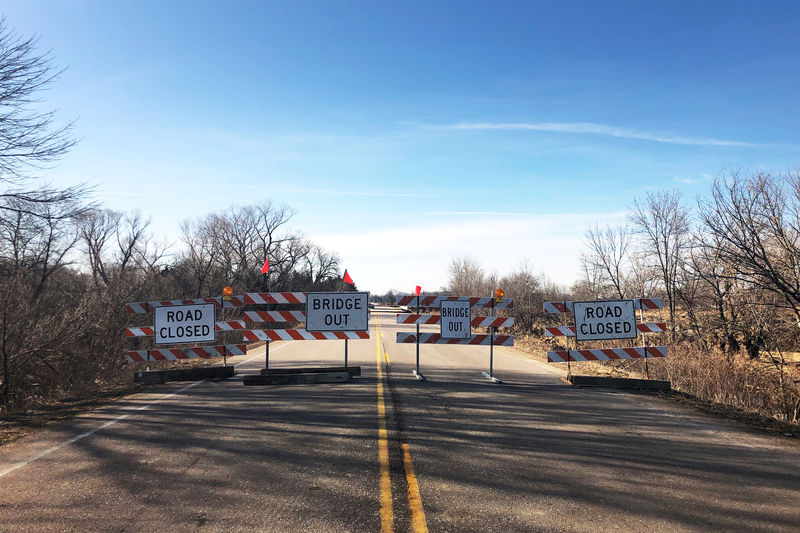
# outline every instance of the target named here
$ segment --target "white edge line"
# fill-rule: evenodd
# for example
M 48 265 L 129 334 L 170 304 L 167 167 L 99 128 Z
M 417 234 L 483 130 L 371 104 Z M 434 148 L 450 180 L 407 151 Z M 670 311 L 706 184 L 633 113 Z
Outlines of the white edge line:
M 133 413 L 128 413 L 106 422 L 94 429 L 83 433 L 69 439 L 60 444 L 51 447 L 37 454 L 28 460 L 16 463 L 5 469 L 0 471 L 0 478 L 46 456 L 68 445 L 90 436 L 100 430 L 111 426 L 122 420 L 127 418 Z M 176 391 L 135 409 L 133 411 L 141 411 L 166 400 L 205 381 L 205 380 L 192 383 Z M 292 340 L 274 349 L 273 352 L 281 349 L 295 341 Z M 259 354 L 239 364 L 245 364 L 258 357 L 262 357 L 264 354 Z
M 106 422 L 94 429 L 83 433 L 69 439 L 60 444 L 51 447 L 37 454 L 28 460 L 16 463 L 0 472 L 0 478 L 39 459 L 48 455 L 70 444 L 92 435 L 98 431 L 114 424 L 129 417 L 133 413 L 128 413 Z M 206 380 L 202 380 L 185 386 L 178 390 L 153 401 L 146 405 L 138 407 L 133 411 L 139 411 L 147 409 L 199 384 Z

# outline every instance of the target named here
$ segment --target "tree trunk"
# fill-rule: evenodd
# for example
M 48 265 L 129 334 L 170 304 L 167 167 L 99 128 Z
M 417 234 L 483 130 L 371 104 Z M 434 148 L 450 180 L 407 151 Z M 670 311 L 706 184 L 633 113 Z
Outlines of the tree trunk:
M 2 331 L 2 347 L 3 369 L 3 383 L 2 396 L 3 408 L 6 413 L 8 411 L 9 403 L 10 380 L 9 363 L 7 344 L 7 302 L 4 298 L 3 308 Z

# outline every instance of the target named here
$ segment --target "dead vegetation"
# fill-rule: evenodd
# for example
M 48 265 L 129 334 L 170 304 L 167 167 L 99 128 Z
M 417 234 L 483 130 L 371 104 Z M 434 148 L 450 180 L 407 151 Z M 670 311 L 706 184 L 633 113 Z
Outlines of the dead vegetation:
M 513 315 L 519 317 L 515 332 L 517 346 L 543 357 L 546 349 L 565 348 L 564 338 L 544 340 L 543 326 L 566 324 L 564 315 L 545 315 L 541 310 L 542 301 L 622 299 L 642 297 L 662 297 L 664 310 L 646 313 L 643 321 L 668 322 L 667 333 L 646 335 L 648 345 L 667 345 L 669 358 L 648 362 L 650 378 L 670 380 L 675 391 L 701 402 L 792 425 L 800 421 L 800 201 L 800 172 L 777 175 L 757 174 L 746 176 L 734 171 L 717 179 L 708 194 L 691 207 L 677 191 L 654 192 L 634 201 L 627 223 L 593 228 L 586 233 L 586 250 L 581 258 L 583 276 L 568 290 L 560 290 L 527 271 L 504 277 L 488 275 L 471 259 L 454 259 L 449 287 L 452 294 L 488 294 L 488 287 L 501 286 L 515 301 Z M 623 361 L 611 363 L 573 363 L 573 372 L 643 375 L 643 361 Z M 624 346 L 622 341 L 593 347 Z

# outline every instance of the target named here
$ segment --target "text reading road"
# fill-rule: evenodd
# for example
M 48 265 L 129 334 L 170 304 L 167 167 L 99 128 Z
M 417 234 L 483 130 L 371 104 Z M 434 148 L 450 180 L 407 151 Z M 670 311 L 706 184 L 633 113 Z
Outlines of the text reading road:
M 154 314 L 155 344 L 161 344 L 215 341 L 215 307 L 213 303 L 186 305 L 163 307 L 155 307 Z
M 576 341 L 635 338 L 637 334 L 634 304 L 632 300 L 619 300 L 614 301 L 574 302 L 574 308 L 576 335 Z

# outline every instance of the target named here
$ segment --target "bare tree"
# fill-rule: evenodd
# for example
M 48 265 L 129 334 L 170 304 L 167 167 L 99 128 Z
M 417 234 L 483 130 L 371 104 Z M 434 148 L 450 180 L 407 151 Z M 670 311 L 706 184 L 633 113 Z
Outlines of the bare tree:
M 514 272 L 503 278 L 499 283 L 509 297 L 514 298 L 514 313 L 517 331 L 533 332 L 536 321 L 544 316 L 543 307 L 544 297 L 541 278 L 532 271 L 529 261 L 523 260 Z
M 717 345 L 724 353 L 732 354 L 739 351 L 740 344 L 735 333 L 738 316 L 737 306 L 732 304 L 737 292 L 742 288 L 733 275 L 733 269 L 722 259 L 719 238 L 707 232 L 697 236 L 697 242 L 692 248 L 689 265 L 697 278 L 700 286 L 701 297 L 709 302 L 708 307 L 712 309 L 708 322 L 709 327 Z
M 455 296 L 477 296 L 487 294 L 491 288 L 485 272 L 475 258 L 469 256 L 465 256 L 451 260 L 446 291 Z
M 310 244 L 308 252 L 305 257 L 305 266 L 303 272 L 307 277 L 309 285 L 309 289 L 317 290 L 321 290 L 339 277 L 340 261 L 338 254 L 326 250 L 320 246 L 315 244 Z
M 45 285 L 54 273 L 68 264 L 67 255 L 73 248 L 79 238 L 73 221 L 63 216 L 65 211 L 72 211 L 72 205 L 57 203 L 45 203 L 32 206 L 30 210 L 11 210 L 6 217 L 0 217 L 0 255 L 11 272 L 26 272 L 34 288 L 34 298 L 44 290 Z M 6 198 L 5 203 L 18 204 L 18 199 Z M 1 207 L 5 202 L 0 202 Z
M 662 191 L 655 193 L 648 193 L 643 201 L 635 200 L 631 219 L 642 238 L 645 250 L 655 263 L 668 303 L 670 326 L 674 335 L 676 309 L 682 264 L 688 251 L 690 231 L 689 210 L 684 204 L 679 191 Z
M 580 256 L 580 263 L 582 278 L 572 284 L 571 291 L 576 298 L 591 300 L 595 300 L 602 297 L 602 285 L 603 275 L 602 268 L 599 261 L 590 253 L 582 253 Z
M 780 297 L 783 305 L 790 309 L 800 323 L 800 172 L 774 177 L 767 174 L 758 174 L 746 179 L 734 172 L 728 179 L 717 180 L 712 187 L 711 199 L 700 204 L 700 218 L 710 235 L 715 239 L 719 257 L 730 269 L 726 276 L 736 278 Z
M 7 188 L 0 192 L 0 199 L 6 200 L 0 204 L 0 212 L 25 212 L 36 215 L 41 214 L 41 209 L 34 209 L 38 205 L 53 203 L 72 207 L 74 212 L 62 212 L 62 216 L 71 216 L 81 208 L 79 201 L 83 199 L 87 190 L 85 184 L 59 189 L 40 184 L 34 185 L 30 182 L 36 178 L 35 173 L 65 155 L 76 143 L 71 135 L 72 123 L 61 126 L 55 126 L 55 111 L 40 111 L 38 93 L 48 88 L 64 72 L 52 66 L 50 55 L 37 52 L 37 38 L 22 38 L 9 28 L 4 17 L 0 21 L 0 182 L 5 183 Z
M 630 253 L 629 266 L 630 270 L 628 279 L 631 293 L 647 297 L 654 295 L 658 285 L 658 274 L 653 265 L 648 262 L 647 255 L 644 251 L 634 247 Z
M 175 268 L 179 269 L 179 274 L 176 278 L 181 286 L 181 297 L 203 297 L 207 288 L 212 282 L 214 271 L 214 266 L 219 260 L 218 241 L 213 236 L 208 227 L 198 220 L 188 220 L 181 223 L 183 242 L 185 248 L 179 257 Z
M 624 299 L 628 290 L 626 266 L 631 239 L 630 230 L 623 224 L 615 226 L 609 225 L 602 229 L 597 227 L 588 230 L 586 234 L 586 242 L 590 250 L 590 254 L 581 259 L 585 261 L 590 261 L 594 263 L 593 268 L 601 271 L 605 282 L 613 288 L 614 296 Z
M 84 213 L 78 217 L 78 228 L 95 287 L 106 285 L 110 282 L 110 277 L 106 254 L 109 243 L 115 235 L 122 217 L 121 213 L 103 209 L 95 209 Z
M 301 239 L 301 235 L 285 230 L 293 214 L 289 207 L 268 202 L 249 206 L 233 207 L 222 213 L 214 213 L 196 220 L 184 222 L 182 226 L 184 249 L 175 267 L 179 271 L 196 279 L 190 287 L 185 287 L 195 295 L 211 285 L 219 286 L 229 285 L 248 290 L 265 290 L 265 280 L 260 271 L 265 259 L 269 258 L 270 265 L 269 278 L 273 290 L 290 290 L 296 284 L 298 275 L 307 264 L 306 259 L 312 251 L 312 244 Z M 183 286 L 189 282 L 184 280 Z

